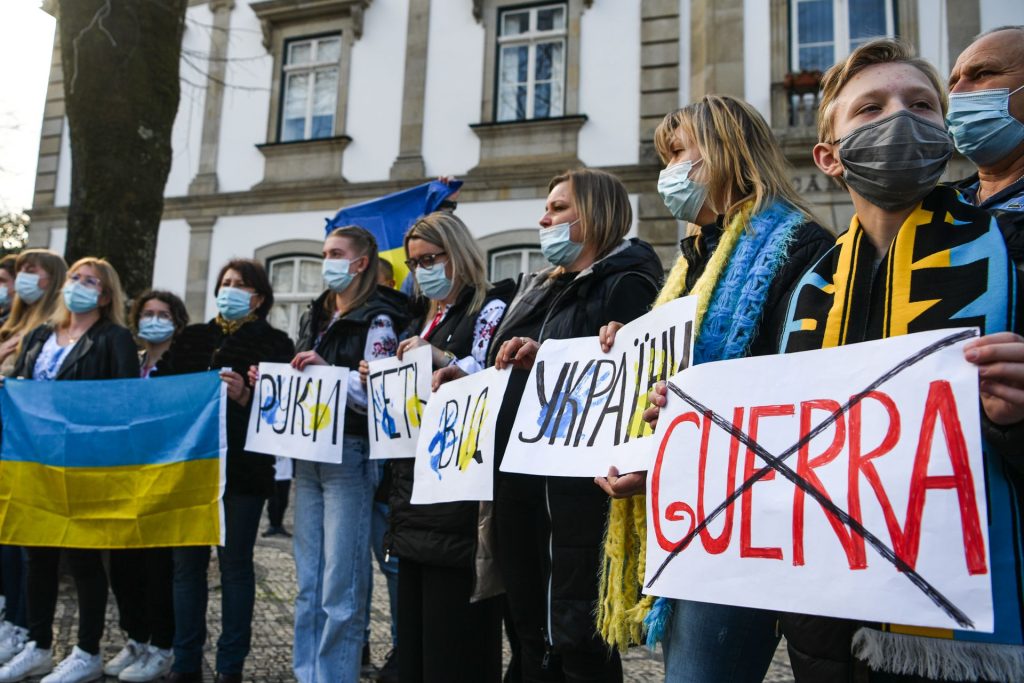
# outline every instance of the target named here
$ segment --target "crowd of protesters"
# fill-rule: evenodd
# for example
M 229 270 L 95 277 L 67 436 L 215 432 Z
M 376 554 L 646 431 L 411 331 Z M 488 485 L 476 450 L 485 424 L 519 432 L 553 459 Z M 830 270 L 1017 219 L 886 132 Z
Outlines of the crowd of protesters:
M 430 346 L 435 387 L 492 366 L 511 374 L 497 422 L 498 465 L 539 346 L 546 340 L 597 335 L 606 353 L 622 325 L 679 296 L 696 296 L 700 313 L 694 355 L 701 362 L 815 349 L 958 325 L 953 312 L 984 307 L 1020 302 L 1013 270 L 995 273 L 993 262 L 1024 262 L 1024 27 L 1004 27 L 981 35 L 959 56 L 946 85 L 934 67 L 891 39 L 869 41 L 824 75 L 813 159 L 820 170 L 848 191 L 856 213 L 849 226 L 821 226 L 792 185 L 781 147 L 759 112 L 735 96 L 709 95 L 665 116 L 654 135 L 663 165 L 657 188 L 672 216 L 693 226 L 667 278 L 652 246 L 628 235 L 634 217 L 623 182 L 605 171 L 577 168 L 551 179 L 538 237 L 549 267 L 513 281 L 488 282 L 484 255 L 452 204 L 413 223 L 403 242 L 414 296 L 401 293 L 370 232 L 354 225 L 330 231 L 323 244 L 324 290 L 304 314 L 296 343 L 266 321 L 275 297 L 262 264 L 242 258 L 223 264 L 215 285 L 217 316 L 191 326 L 180 298 L 158 290 L 137 297 L 128 315 L 117 273 L 103 258 L 83 258 L 70 266 L 48 250 L 31 249 L 0 261 L 0 368 L 5 376 L 44 381 L 160 377 L 219 368 L 228 398 L 224 545 L 219 547 L 222 634 L 216 645 L 217 682 L 242 681 L 256 593 L 253 551 L 265 502 L 271 500 L 269 535 L 287 535 L 282 522 L 289 489 L 295 487 L 294 554 L 298 586 L 292 652 L 294 674 L 301 683 L 353 682 L 370 671 L 367 642 L 372 561 L 388 576 L 392 651 L 376 678 L 405 683 L 622 681 L 621 651 L 636 644 L 637 613 L 664 648 L 666 682 L 762 681 L 783 635 L 797 682 L 1024 680 L 1024 647 L 962 640 L 833 618 L 645 596 L 636 581 L 639 552 L 625 558 L 635 569 L 606 575 L 607 557 L 623 557 L 623 539 L 644 514 L 645 473 L 609 474 L 596 480 L 495 472 L 493 503 L 411 504 L 414 469 L 411 460 L 369 461 L 366 363 Z M 43 676 L 43 683 L 77 683 L 110 676 L 126 681 L 200 682 L 208 603 L 209 547 L 110 551 L 108 563 L 97 549 L 0 548 L 4 618 L 0 631 L 0 683 Z M 244 449 L 257 365 L 261 362 L 350 367 L 342 463 L 282 462 Z M 985 452 L 1019 508 L 1024 477 L 1024 345 L 1018 315 L 968 345 L 965 358 L 978 366 Z M 54 663 L 53 624 L 62 556 L 74 580 L 80 626 L 69 656 Z M 918 259 L 970 242 L 986 269 L 912 268 L 908 250 Z M 110 662 L 99 658 L 109 585 L 127 642 Z M 929 317 L 903 309 L 893 280 L 913 278 L 916 297 L 942 302 Z M 977 174 L 955 183 L 939 183 L 956 149 L 977 167 Z M 665 385 L 656 385 L 643 418 L 653 426 L 666 400 Z M 513 657 L 502 667 L 502 629 Z

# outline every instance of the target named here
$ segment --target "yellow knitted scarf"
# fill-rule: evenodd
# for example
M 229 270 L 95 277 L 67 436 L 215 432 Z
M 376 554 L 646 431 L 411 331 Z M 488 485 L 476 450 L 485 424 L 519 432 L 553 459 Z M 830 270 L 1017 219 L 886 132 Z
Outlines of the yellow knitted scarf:
M 643 621 L 656 598 L 643 595 L 641 589 L 645 568 L 646 538 L 646 495 L 637 495 L 628 498 L 612 500 L 605 534 L 597 613 L 598 631 L 606 642 L 622 651 L 631 645 L 643 643 Z M 725 226 L 717 248 L 691 290 L 685 292 L 688 264 L 684 256 L 679 256 L 654 304 L 655 308 L 686 294 L 697 296 L 695 328 L 698 332 L 716 287 L 745 228 L 749 223 L 754 202 L 750 200 L 735 212 Z

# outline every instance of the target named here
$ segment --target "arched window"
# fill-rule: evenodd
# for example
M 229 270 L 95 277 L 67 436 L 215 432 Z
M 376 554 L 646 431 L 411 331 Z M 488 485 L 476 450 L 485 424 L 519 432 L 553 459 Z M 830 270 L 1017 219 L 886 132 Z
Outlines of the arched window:
M 271 325 L 286 332 L 293 340 L 297 338 L 299 319 L 310 301 L 318 296 L 323 289 L 321 270 L 322 259 L 311 255 L 290 255 L 276 257 L 268 261 L 268 271 L 275 297 L 275 303 L 270 312 L 268 319 Z

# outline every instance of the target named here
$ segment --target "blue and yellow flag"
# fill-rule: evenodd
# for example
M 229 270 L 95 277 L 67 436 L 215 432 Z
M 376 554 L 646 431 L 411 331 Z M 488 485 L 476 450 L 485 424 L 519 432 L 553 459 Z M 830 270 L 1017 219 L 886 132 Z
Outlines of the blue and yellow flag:
M 163 378 L 92 381 L 40 381 L 8 379 L 0 396 L 3 424 L 3 441 L 0 453 L 0 544 L 85 548 L 135 548 L 161 546 L 217 545 L 222 542 L 222 507 L 226 446 L 222 384 L 216 371 Z
M 433 181 L 405 190 L 341 209 L 333 218 L 327 219 L 326 234 L 336 228 L 351 225 L 362 227 L 373 234 L 377 241 L 380 257 L 390 262 L 393 266 L 396 284 L 400 286 L 408 274 L 403 247 L 405 233 L 417 219 L 438 209 L 443 201 L 459 190 L 463 183 L 454 180 L 446 184 L 439 181 Z

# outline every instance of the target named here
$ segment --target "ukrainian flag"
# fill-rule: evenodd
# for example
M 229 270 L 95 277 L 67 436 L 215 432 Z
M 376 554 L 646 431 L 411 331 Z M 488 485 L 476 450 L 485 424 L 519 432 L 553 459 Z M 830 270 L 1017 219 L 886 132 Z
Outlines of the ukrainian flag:
M 0 398 L 3 422 L 3 442 L 0 451 L 0 544 L 85 548 L 127 548 L 222 544 L 222 499 L 224 484 L 226 444 L 224 429 L 225 398 L 217 371 L 163 378 L 92 381 L 42 381 L 7 379 Z
M 448 185 L 436 180 L 409 189 L 341 209 L 333 218 L 327 219 L 326 234 L 336 228 L 351 225 L 362 227 L 374 235 L 377 241 L 380 257 L 390 262 L 394 270 L 396 285 L 400 286 L 408 274 L 403 246 L 404 236 L 413 223 L 421 217 L 437 210 L 443 201 L 456 192 L 463 185 L 462 181 L 451 181 Z

